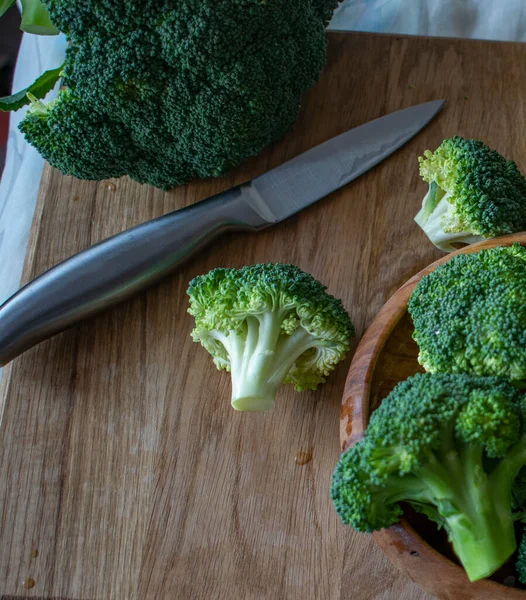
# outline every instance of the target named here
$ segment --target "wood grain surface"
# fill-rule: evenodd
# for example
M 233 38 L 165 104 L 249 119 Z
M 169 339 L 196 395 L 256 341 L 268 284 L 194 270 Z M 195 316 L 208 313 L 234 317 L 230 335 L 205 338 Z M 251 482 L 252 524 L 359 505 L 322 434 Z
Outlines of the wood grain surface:
M 422 278 L 458 254 L 466 254 L 499 246 L 509 246 L 515 243 L 526 245 L 526 231 L 470 245 L 449 254 L 429 265 L 413 276 L 396 291 L 381 309 L 363 336 L 355 352 L 346 381 L 341 410 L 340 434 L 342 449 L 349 448 L 363 437 L 372 413 L 399 382 L 423 370 L 418 362 L 418 346 L 412 338 L 414 327 L 407 309 L 409 298 Z M 514 558 L 492 575 L 491 580 L 485 579 L 471 584 L 448 542 L 444 531 L 438 531 L 435 524 L 412 510 L 396 526 L 373 533 L 375 539 L 391 560 L 410 577 L 428 591 L 445 600 L 526 600 L 526 589 L 511 589 L 516 580 L 516 574 L 513 566 Z
M 454 133 L 481 138 L 526 168 L 524 129 L 526 114 L 526 45 L 349 34 L 331 34 L 326 74 L 306 98 L 297 127 L 280 143 L 226 178 L 195 183 L 166 193 L 122 179 L 111 182 L 80 182 L 45 168 L 24 276 L 26 281 L 75 252 L 117 232 L 240 183 L 349 128 L 398 109 L 440 97 L 449 100 L 445 111 L 407 146 L 355 182 L 285 222 L 259 234 L 237 234 L 225 237 L 159 286 L 100 317 L 84 323 L 27 352 L 3 371 L 1 396 L 5 402 L 0 430 L 0 595 L 85 600 L 195 600 L 422 600 L 432 598 L 390 564 L 371 537 L 355 533 L 339 523 L 328 494 L 330 476 L 339 456 L 339 409 L 350 356 L 319 392 L 296 393 L 286 386 L 279 393 L 275 408 L 267 414 L 236 414 L 230 407 L 228 374 L 217 372 L 206 352 L 189 338 L 193 320 L 188 316 L 185 292 L 189 279 L 214 267 L 274 261 L 294 262 L 327 284 L 330 292 L 342 298 L 355 324 L 358 338 L 390 295 L 413 274 L 441 255 L 412 221 L 427 187 L 419 179 L 416 157 Z M 294 461 L 297 452 L 312 452 L 312 460 L 301 466 Z M 32 578 L 34 587 L 23 587 Z

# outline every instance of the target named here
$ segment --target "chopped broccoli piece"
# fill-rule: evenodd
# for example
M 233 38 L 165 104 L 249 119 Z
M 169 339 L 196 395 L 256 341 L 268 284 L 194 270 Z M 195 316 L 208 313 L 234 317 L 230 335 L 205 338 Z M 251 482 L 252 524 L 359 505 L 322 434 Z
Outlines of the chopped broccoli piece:
M 500 154 L 478 141 L 456 137 L 444 140 L 434 153 L 428 150 L 419 159 L 421 176 L 429 185 L 429 190 L 423 201 L 421 209 L 415 218 L 416 222 L 439 249 L 450 252 L 455 250 L 454 243 L 469 244 L 493 237 L 526 230 L 526 181 L 513 161 L 508 161 Z
M 316 388 L 345 356 L 354 330 L 352 323 L 340 300 L 326 293 L 326 287 L 295 266 L 284 264 L 260 264 L 236 269 L 216 269 L 191 281 L 188 292 L 190 299 L 189 313 L 195 317 L 195 327 L 191 336 L 210 352 L 218 369 L 225 369 L 231 372 L 232 386 L 232 406 L 237 410 L 245 411 L 268 410 L 273 406 L 277 389 L 281 383 L 292 383 L 297 391 Z
M 493 377 L 481 378 L 465 375 L 425 373 L 413 376 L 398 385 L 373 414 L 363 439 L 343 454 L 332 476 L 331 495 L 336 509 L 343 521 L 359 531 L 368 532 L 392 526 L 402 515 L 401 502 L 408 502 L 443 526 L 471 582 L 489 576 L 514 553 L 516 546 L 511 496 L 513 483 L 520 469 L 526 462 L 526 398 L 505 379 Z M 493 467 L 487 469 L 488 459 Z
M 227 2 L 214 0 L 152 0 L 115 2 L 111 0 L 44 0 L 52 21 L 67 35 L 69 42 L 64 69 L 63 88 L 55 103 L 44 112 L 30 112 L 19 125 L 26 138 L 50 164 L 64 173 L 82 179 L 99 180 L 127 175 L 139 182 L 166 189 L 185 183 L 196 177 L 219 176 L 282 137 L 296 121 L 303 95 L 318 79 L 326 58 L 325 27 L 339 0 L 241 0 Z
M 415 328 L 413 336 L 419 347 L 419 362 L 428 372 L 448 372 L 503 376 L 520 384 L 526 377 L 526 249 L 517 244 L 507 247 L 499 247 L 456 256 L 421 279 L 412 294 L 408 306 Z

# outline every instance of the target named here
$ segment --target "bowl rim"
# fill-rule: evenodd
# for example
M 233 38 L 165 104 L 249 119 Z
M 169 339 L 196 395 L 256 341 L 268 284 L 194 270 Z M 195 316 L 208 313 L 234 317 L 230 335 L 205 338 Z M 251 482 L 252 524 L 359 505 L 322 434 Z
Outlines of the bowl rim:
M 368 422 L 372 381 L 378 358 L 392 331 L 407 312 L 409 298 L 420 279 L 457 255 L 471 253 L 498 246 L 509 246 L 516 242 L 526 246 L 526 231 L 476 243 L 451 253 L 437 260 L 415 274 L 394 293 L 383 306 L 360 340 L 348 371 L 340 412 L 340 439 L 343 452 L 363 437 Z M 526 600 L 526 591 L 506 586 L 488 579 L 470 582 L 463 569 L 430 546 L 411 526 L 406 520 L 402 519 L 390 528 L 374 532 L 373 536 L 380 547 L 394 565 L 424 589 L 440 598 L 460 600 L 471 598 L 494 600 L 500 597 L 510 600 Z M 430 565 L 424 569 L 424 564 Z

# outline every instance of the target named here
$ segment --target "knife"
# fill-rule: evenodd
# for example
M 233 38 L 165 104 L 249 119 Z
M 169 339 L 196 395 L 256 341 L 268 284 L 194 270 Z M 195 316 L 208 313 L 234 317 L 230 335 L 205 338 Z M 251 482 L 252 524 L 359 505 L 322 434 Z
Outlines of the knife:
M 436 100 L 397 111 L 352 129 L 305 152 L 251 181 L 174 212 L 132 228 L 99 243 L 55 266 L 19 290 L 0 307 L 0 367 L 4 365 L 31 347 L 76 323 L 117 304 L 159 281 L 206 244 L 227 231 L 236 230 L 258 231 L 283 220 L 352 181 L 393 153 L 429 123 L 445 104 L 445 100 Z

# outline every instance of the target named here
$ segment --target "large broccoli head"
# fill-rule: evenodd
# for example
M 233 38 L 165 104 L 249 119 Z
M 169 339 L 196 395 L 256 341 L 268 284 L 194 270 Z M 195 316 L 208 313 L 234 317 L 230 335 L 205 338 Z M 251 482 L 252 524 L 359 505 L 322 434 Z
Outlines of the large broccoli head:
M 198 177 L 217 176 L 259 152 L 268 144 L 282 137 L 296 120 L 302 95 L 318 78 L 326 58 L 325 26 L 338 0 L 232 0 L 219 2 L 212 0 L 155 0 L 114 2 L 109 0 L 45 0 L 51 19 L 69 38 L 63 83 L 67 88 L 44 110 L 40 102 L 19 125 L 28 140 L 53 165 L 65 173 L 83 179 L 103 179 L 127 174 L 137 181 L 167 189 Z
M 488 576 L 503 564 L 515 551 L 514 520 L 523 515 L 514 515 L 512 507 L 512 489 L 515 478 L 526 461 L 526 409 L 524 396 L 506 380 L 494 377 L 480 378 L 468 375 L 438 374 L 418 374 L 399 384 L 373 414 L 363 439 L 343 454 L 332 476 L 331 493 L 336 509 L 343 521 L 360 531 L 369 532 L 390 526 L 397 522 L 402 514 L 401 501 L 409 503 L 445 528 L 456 552 L 471 580 Z
M 499 247 L 456 256 L 421 279 L 410 298 L 409 308 L 415 327 L 413 336 L 419 347 L 419 361 L 428 372 L 465 372 L 480 375 L 494 375 L 503 376 L 515 381 L 526 381 L 526 249 L 517 244 L 507 247 Z
M 232 405 L 237 410 L 265 410 L 272 407 L 280 383 L 292 383 L 297 391 L 316 388 L 345 356 L 354 330 L 352 323 L 340 300 L 326 293 L 326 287 L 295 266 L 284 264 L 259 264 L 238 269 L 216 269 L 191 281 L 188 292 L 190 299 L 189 313 L 195 317 L 195 327 L 191 335 L 210 352 L 218 369 L 225 369 L 231 372 L 232 384 Z
M 456 136 L 442 142 L 435 152 L 427 151 L 419 159 L 421 177 L 431 185 L 415 220 L 438 248 L 448 252 L 453 251 L 455 242 L 470 243 L 526 229 L 526 181 L 513 161 L 508 161 L 496 151 L 491 149 L 479 141 Z

